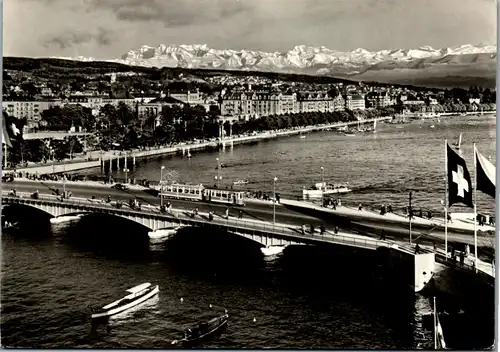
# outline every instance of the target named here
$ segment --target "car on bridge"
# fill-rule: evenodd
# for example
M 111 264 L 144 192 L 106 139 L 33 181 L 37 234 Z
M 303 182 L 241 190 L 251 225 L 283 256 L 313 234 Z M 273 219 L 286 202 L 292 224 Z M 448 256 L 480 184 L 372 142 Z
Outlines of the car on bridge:
M 128 186 L 127 186 L 123 184 L 118 183 L 114 185 L 113 184 L 112 188 L 116 188 L 115 189 L 124 191 L 129 189 Z

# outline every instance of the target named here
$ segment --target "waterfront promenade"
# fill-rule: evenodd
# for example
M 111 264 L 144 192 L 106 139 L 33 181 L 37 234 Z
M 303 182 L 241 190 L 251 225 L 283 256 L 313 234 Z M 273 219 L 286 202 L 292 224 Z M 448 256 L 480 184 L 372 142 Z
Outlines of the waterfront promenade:
M 100 151 L 89 151 L 85 157 L 77 157 L 69 162 L 59 163 L 48 163 L 41 165 L 37 164 L 23 168 L 16 168 L 17 172 L 26 172 L 39 175 L 74 171 L 101 166 L 101 160 L 104 162 L 125 158 L 125 156 L 134 164 L 136 159 L 166 155 L 174 155 L 179 153 L 183 155 L 191 152 L 204 150 L 208 148 L 215 148 L 254 142 L 269 139 L 319 131 L 346 126 L 357 125 L 360 123 L 372 123 L 375 121 L 386 121 L 393 118 L 389 116 L 360 121 L 342 122 L 327 125 L 309 126 L 302 128 L 280 131 L 271 131 L 263 132 L 248 136 L 235 136 L 225 137 L 217 141 L 196 143 L 182 143 L 172 146 L 154 149 L 144 150 L 130 150 L 125 152 L 120 150 Z

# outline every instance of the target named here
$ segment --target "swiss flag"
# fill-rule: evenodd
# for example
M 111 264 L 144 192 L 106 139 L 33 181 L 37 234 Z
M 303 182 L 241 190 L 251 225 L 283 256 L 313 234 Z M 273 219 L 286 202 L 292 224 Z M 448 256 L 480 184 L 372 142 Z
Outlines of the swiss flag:
M 451 206 L 456 203 L 462 203 L 469 207 L 473 207 L 473 201 L 472 197 L 473 189 L 471 178 L 464 159 L 459 155 L 447 144 L 447 154 L 448 186 L 448 202 L 449 200 L 448 206 Z
M 8 147 L 12 147 L 14 143 L 19 142 L 23 140 L 23 135 L 22 130 L 23 132 L 24 121 L 15 118 L 10 116 L 4 111 L 2 117 L 2 125 L 3 135 L 2 144 L 6 144 Z

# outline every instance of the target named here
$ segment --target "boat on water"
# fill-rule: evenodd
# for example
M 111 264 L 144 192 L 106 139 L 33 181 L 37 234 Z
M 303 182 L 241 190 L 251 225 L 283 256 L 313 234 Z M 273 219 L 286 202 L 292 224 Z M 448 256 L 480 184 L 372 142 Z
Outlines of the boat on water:
M 304 139 L 307 137 L 304 135 L 300 135 L 300 139 Z
M 242 180 L 234 181 L 233 184 L 235 185 L 239 185 L 248 184 L 249 182 L 249 181 L 245 179 L 246 180 Z
M 172 341 L 172 344 L 190 343 L 195 341 L 200 340 L 211 335 L 215 333 L 224 327 L 227 326 L 227 322 L 229 317 L 226 310 L 224 314 L 218 317 L 213 318 L 208 321 L 186 329 L 184 332 L 184 337 L 181 339 Z
M 53 218 L 50 219 L 50 223 L 53 224 L 57 224 L 74 221 L 80 220 L 83 215 L 81 214 L 77 215 L 65 215 Z
M 5 229 L 10 229 L 17 228 L 18 226 L 18 222 L 13 222 L 5 221 L 2 227 Z
M 462 139 L 462 134 L 461 132 L 459 138 L 458 142 L 454 143 L 455 149 L 460 150 Z
M 148 232 L 148 236 L 151 240 L 164 238 L 177 233 L 183 226 L 177 226 L 173 227 L 169 227 Z
M 322 183 L 320 182 L 306 189 L 305 187 L 303 190 L 303 196 L 308 197 L 321 197 L 325 195 L 336 194 L 341 194 L 353 191 L 347 187 L 347 183 L 345 184 L 328 184 L 324 182 Z
M 92 319 L 102 318 L 111 316 L 117 314 L 133 307 L 151 298 L 159 292 L 159 285 L 153 285 L 150 283 L 144 283 L 126 290 L 129 294 L 122 298 L 102 307 L 102 308 L 93 309 L 91 316 Z

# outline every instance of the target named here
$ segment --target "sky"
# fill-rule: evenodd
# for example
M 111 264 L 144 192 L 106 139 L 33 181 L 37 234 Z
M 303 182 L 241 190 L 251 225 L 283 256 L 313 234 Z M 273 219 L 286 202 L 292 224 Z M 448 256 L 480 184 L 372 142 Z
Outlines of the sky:
M 324 46 L 330 49 L 345 51 L 360 48 L 372 51 L 376 50 L 402 48 L 409 49 L 427 45 L 437 48 L 450 47 L 465 44 L 496 44 L 496 29 L 497 6 L 495 0 L 3 0 L 3 56 L 45 57 L 51 56 L 68 57 L 84 56 L 99 59 L 110 59 L 119 58 L 130 50 L 137 49 L 143 45 L 156 46 L 160 44 L 204 44 L 217 49 L 244 49 L 274 52 L 291 50 L 295 45 Z

